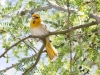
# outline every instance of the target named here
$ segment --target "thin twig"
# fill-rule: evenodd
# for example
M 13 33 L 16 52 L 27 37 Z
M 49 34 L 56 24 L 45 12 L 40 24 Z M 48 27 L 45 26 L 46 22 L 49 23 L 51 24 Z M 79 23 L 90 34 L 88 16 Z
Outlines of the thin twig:
M 36 54 L 37 52 L 35 51 L 36 47 L 35 49 L 28 44 L 26 42 L 24 39 L 23 43 L 27 44 L 26 45 L 27 46 L 32 49 Z M 15 38 L 20 40 L 22 39 L 18 38 L 13 34 L 12 33 L 9 29 L 11 35 L 12 35 L 15 40 Z M 30 42 L 29 39 L 28 41 Z M 33 44 L 32 43 L 32 45 L 33 45 Z
M 44 39 L 43 42 L 43 44 L 39 52 L 36 60 L 34 64 L 21 75 L 24 75 L 29 71 L 33 69 L 37 64 L 39 60 L 44 48 L 46 43 Z
M 23 41 L 26 45 L 32 49 L 35 53 L 37 53 L 35 49 L 28 44 L 27 45 L 26 41 Z
M 69 39 L 70 51 L 70 75 L 72 75 L 72 45 L 71 42 L 72 44 L 71 37 L 71 33 L 69 31 Z M 71 26 L 70 25 L 70 11 L 69 0 L 67 0 L 67 5 L 68 17 L 67 21 L 68 23 L 68 28 L 69 30 Z
M 34 46 L 33 47 L 37 52 L 38 50 L 30 40 L 28 38 L 28 42 L 32 45 L 30 46 Z M 32 38 L 32 40 L 33 40 L 33 39 Z

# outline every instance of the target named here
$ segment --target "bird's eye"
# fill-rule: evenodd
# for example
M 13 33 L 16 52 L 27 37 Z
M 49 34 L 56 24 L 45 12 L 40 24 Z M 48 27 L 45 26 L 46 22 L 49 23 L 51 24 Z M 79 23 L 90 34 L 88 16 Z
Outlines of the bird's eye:
M 40 17 L 31 17 L 34 19 L 38 19 Z
M 39 18 L 40 17 L 35 17 L 35 19 Z

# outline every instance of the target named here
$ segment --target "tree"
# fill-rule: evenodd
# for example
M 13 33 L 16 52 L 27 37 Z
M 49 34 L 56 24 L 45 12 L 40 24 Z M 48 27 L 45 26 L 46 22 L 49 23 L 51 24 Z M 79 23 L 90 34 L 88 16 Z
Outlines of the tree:
M 1 50 L 0 59 L 6 59 L 7 63 L 11 62 L 12 59 L 16 59 L 18 61 L 7 67 L 5 67 L 5 69 L 0 70 L 0 75 L 5 75 L 6 71 L 10 70 L 12 68 L 16 69 L 17 72 L 21 71 L 23 75 L 34 75 L 37 73 L 41 75 L 87 75 L 85 74 L 94 75 L 92 74 L 99 75 L 100 73 L 100 62 L 99 64 L 100 58 L 100 29 L 99 31 L 100 27 L 99 25 L 100 21 L 99 13 L 100 9 L 99 4 L 100 6 L 100 1 L 98 0 L 86 0 L 88 1 L 82 0 L 50 0 L 52 1 L 46 0 L 14 0 L 16 1 L 10 0 L 6 0 L 4 5 L 0 4 L 1 10 L 0 8 L 1 13 L 0 20 L 0 32 Z M 47 27 L 50 31 L 50 34 L 43 36 L 31 36 L 29 27 L 31 15 L 31 14 L 36 13 L 40 14 L 43 20 Z M 50 36 L 52 43 L 58 51 L 59 55 L 56 61 L 52 63 L 50 61 L 47 56 L 46 52 L 44 48 L 45 47 L 45 43 L 42 44 L 38 41 L 33 39 L 40 38 L 44 38 Z M 17 75 L 16 73 L 13 75 Z

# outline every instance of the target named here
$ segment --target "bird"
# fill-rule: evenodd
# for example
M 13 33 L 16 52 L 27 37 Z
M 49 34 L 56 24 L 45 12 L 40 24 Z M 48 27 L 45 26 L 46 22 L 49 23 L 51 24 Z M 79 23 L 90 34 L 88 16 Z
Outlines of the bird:
M 31 35 L 36 36 L 40 36 L 45 35 L 50 33 L 48 32 L 50 32 L 47 28 L 43 23 L 41 18 L 39 14 L 32 14 L 32 19 L 30 23 L 30 29 Z M 57 51 L 55 48 L 55 46 L 54 48 L 50 41 L 49 37 L 47 37 L 45 38 L 46 42 L 46 47 L 45 45 L 46 51 L 49 57 L 51 62 L 55 61 L 56 60 L 58 56 L 58 52 Z

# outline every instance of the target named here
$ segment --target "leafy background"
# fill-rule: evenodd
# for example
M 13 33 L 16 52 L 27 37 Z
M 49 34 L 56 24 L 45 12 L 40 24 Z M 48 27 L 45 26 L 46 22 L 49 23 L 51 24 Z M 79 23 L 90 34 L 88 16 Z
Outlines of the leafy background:
M 59 54 L 58 58 L 55 62 L 51 63 L 46 53 L 44 51 L 42 54 L 40 59 L 38 63 L 34 69 L 26 73 L 26 75 L 74 75 L 99 75 L 100 73 L 100 25 L 96 23 L 96 25 L 88 27 L 75 30 L 70 33 L 71 46 L 72 52 L 72 59 L 71 64 L 70 63 L 70 48 L 69 33 L 50 36 L 53 46 L 58 50 Z M 67 20 L 68 16 L 68 12 L 66 11 L 58 10 L 54 8 L 43 9 L 43 10 L 40 8 L 48 6 L 49 2 L 48 0 L 2 0 L 0 3 L 0 50 L 0 54 L 1 54 L 12 45 L 21 39 L 29 35 L 30 35 L 30 29 L 29 27 L 31 18 L 31 14 L 32 12 L 40 14 L 44 23 L 50 31 L 60 31 L 68 29 L 68 24 Z M 27 69 L 35 62 L 37 56 L 36 54 L 39 50 L 42 44 L 38 42 L 33 38 L 29 38 L 10 49 L 4 56 L 0 58 L 1 65 L 0 69 L 0 75 L 11 75 L 12 73 L 10 74 L 8 73 L 14 71 L 13 75 L 21 75 Z M 89 23 L 93 21 L 95 21 L 95 19 L 91 18 L 89 14 L 89 13 L 98 14 L 99 16 L 100 6 L 100 0 L 70 0 L 69 2 L 70 8 L 76 9 L 79 11 L 75 12 L 72 12 L 69 17 L 70 21 L 70 27 L 76 26 Z M 50 0 L 50 3 L 54 5 L 55 7 L 56 5 L 59 7 L 67 8 L 67 0 Z M 2 60 L 5 60 L 6 65 L 3 69 L 1 68 L 3 63 Z M 71 66 L 72 72 L 70 72 L 70 65 L 72 65 Z M 9 69 L 6 67 L 11 67 L 9 66 L 13 66 Z

